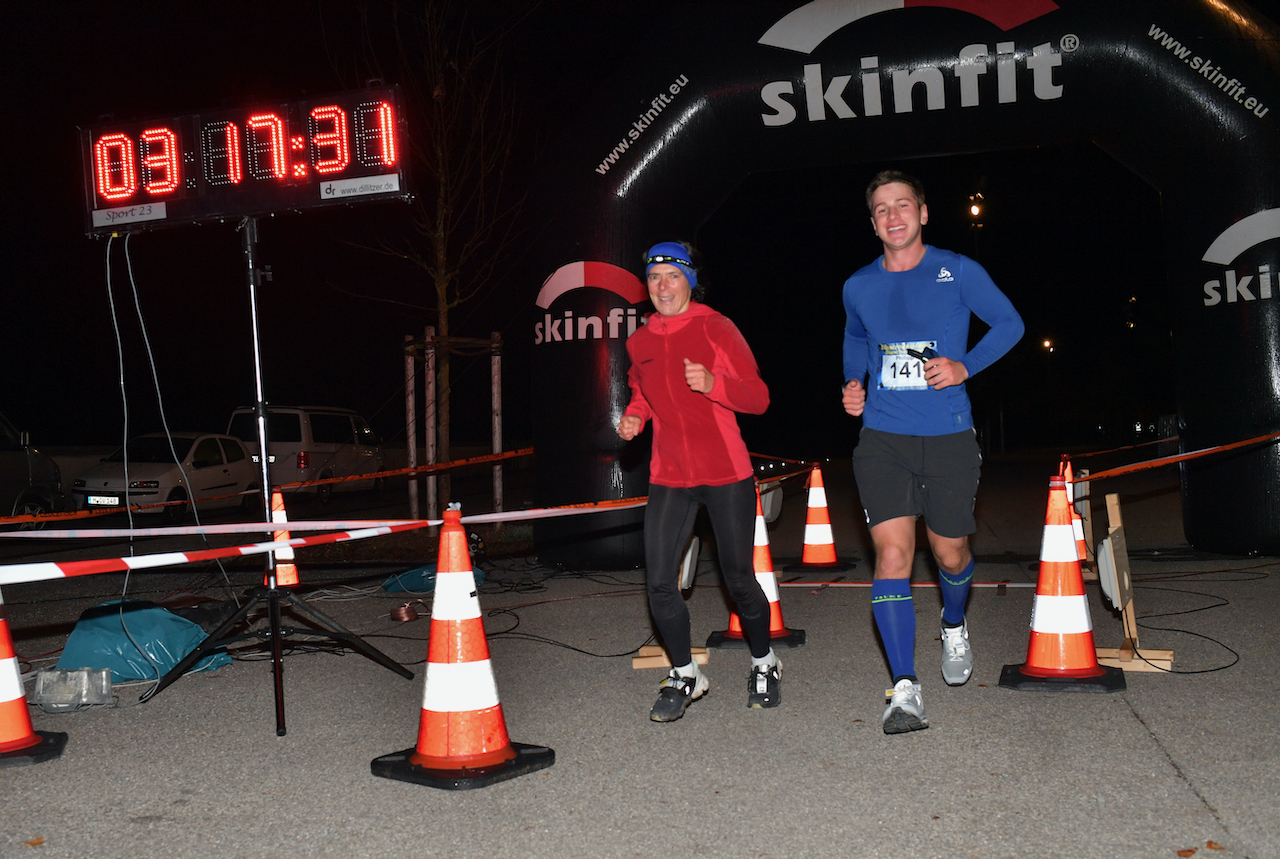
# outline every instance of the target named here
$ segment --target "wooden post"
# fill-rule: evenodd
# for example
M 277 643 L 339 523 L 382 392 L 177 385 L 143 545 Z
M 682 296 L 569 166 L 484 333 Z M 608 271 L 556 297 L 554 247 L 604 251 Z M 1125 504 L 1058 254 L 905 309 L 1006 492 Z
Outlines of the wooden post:
M 1096 551 L 1096 542 L 1092 522 L 1092 506 L 1089 481 L 1082 479 L 1087 478 L 1090 473 L 1088 469 L 1081 469 L 1078 473 L 1079 482 L 1073 483 L 1075 494 L 1077 513 L 1081 516 L 1086 548 L 1086 557 L 1082 563 L 1082 577 L 1084 581 L 1098 581 Z
M 492 453 L 497 454 L 502 452 L 502 397 L 501 356 L 502 344 L 500 332 L 491 332 L 492 420 Z M 493 465 L 493 512 L 501 512 L 504 508 L 503 485 L 503 463 L 499 461 Z M 501 522 L 497 527 L 501 529 Z
M 405 335 L 405 405 L 407 456 L 406 466 L 412 470 L 417 466 L 416 373 L 416 358 L 411 345 L 414 338 L 410 335 Z M 412 519 L 419 519 L 418 488 L 416 477 L 411 477 L 408 482 L 409 514 Z
M 436 359 L 435 330 L 434 326 L 426 326 L 424 330 L 424 358 L 425 362 L 424 381 L 425 386 L 424 397 L 426 406 L 425 429 L 425 458 L 427 464 L 435 464 L 437 460 L 437 410 Z M 433 472 L 427 479 L 427 518 L 434 519 L 439 518 L 439 507 L 437 495 L 437 479 Z
M 1140 650 L 1136 613 L 1129 578 L 1129 564 L 1118 495 L 1113 493 L 1106 496 L 1109 523 L 1109 533 L 1107 551 L 1114 554 L 1113 566 L 1117 577 L 1117 599 L 1121 601 L 1122 629 L 1125 637 L 1119 648 L 1095 647 L 1098 664 L 1130 671 L 1153 672 L 1172 670 L 1173 650 Z M 1100 558 L 1099 565 L 1105 562 Z

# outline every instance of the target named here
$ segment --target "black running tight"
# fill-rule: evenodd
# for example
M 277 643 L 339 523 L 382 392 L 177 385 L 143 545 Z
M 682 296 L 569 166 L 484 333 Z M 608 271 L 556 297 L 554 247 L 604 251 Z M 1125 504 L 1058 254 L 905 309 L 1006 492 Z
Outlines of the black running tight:
M 677 488 L 651 484 L 644 525 L 647 586 L 651 615 L 674 666 L 691 662 L 690 616 L 679 586 L 679 571 L 685 547 L 693 528 L 699 506 L 706 506 L 714 532 L 722 578 L 733 601 L 752 655 L 757 658 L 766 657 L 770 648 L 770 609 L 768 600 L 756 579 L 753 562 L 756 497 L 754 479 L 748 478 L 730 485 Z

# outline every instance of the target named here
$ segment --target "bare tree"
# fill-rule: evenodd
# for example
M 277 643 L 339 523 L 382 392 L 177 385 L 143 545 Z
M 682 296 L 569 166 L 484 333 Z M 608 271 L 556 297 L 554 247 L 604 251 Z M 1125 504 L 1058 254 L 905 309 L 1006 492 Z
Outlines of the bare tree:
M 435 312 L 437 371 L 435 414 L 440 459 L 450 459 L 451 356 L 461 350 L 450 326 L 450 312 L 486 289 L 495 279 L 514 245 L 516 226 L 526 195 L 512 187 L 519 121 L 514 92 L 503 75 L 501 44 L 514 21 L 487 34 L 479 32 L 465 11 L 448 0 L 425 0 L 411 13 L 395 1 L 384 7 L 386 20 L 375 21 L 367 6 L 358 10 L 365 46 L 356 70 L 402 85 L 410 124 L 410 183 L 415 194 L 411 235 L 381 238 L 375 250 L 404 259 L 422 272 L 428 306 Z M 450 500 L 451 486 L 447 473 L 438 481 L 441 502 Z M 379 28 L 390 33 L 385 47 L 374 34 Z

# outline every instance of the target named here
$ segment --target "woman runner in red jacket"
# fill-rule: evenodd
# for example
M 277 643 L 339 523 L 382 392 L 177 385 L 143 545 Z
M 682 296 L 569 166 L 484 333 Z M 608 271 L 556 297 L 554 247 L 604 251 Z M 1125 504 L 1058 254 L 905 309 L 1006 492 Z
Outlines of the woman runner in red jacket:
M 699 286 L 692 250 L 686 243 L 664 242 L 653 246 L 646 256 L 647 288 L 656 311 L 627 342 L 631 399 L 616 428 L 620 437 L 630 442 L 652 420 L 653 426 L 649 498 L 645 519 L 646 581 L 651 614 L 673 664 L 649 716 L 662 723 L 679 719 L 690 703 L 706 694 L 710 684 L 691 657 L 690 616 L 678 586 L 678 569 L 700 505 L 706 507 L 714 530 L 723 580 L 734 602 L 752 657 L 748 702 L 751 708 L 771 708 L 779 705 L 781 665 L 770 645 L 769 603 L 754 574 L 753 557 L 756 495 L 752 465 L 734 413 L 762 414 L 769 405 L 769 395 L 748 345 L 732 321 L 702 303 L 706 288 Z

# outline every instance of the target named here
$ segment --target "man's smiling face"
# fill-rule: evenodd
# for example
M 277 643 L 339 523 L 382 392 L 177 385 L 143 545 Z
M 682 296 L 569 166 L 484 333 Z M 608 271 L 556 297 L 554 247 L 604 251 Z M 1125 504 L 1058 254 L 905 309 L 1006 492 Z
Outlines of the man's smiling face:
M 922 226 L 928 222 L 928 206 L 919 204 L 910 186 L 900 182 L 891 182 L 877 188 L 872 197 L 872 222 L 874 231 L 884 245 L 886 251 L 902 251 L 922 241 Z

